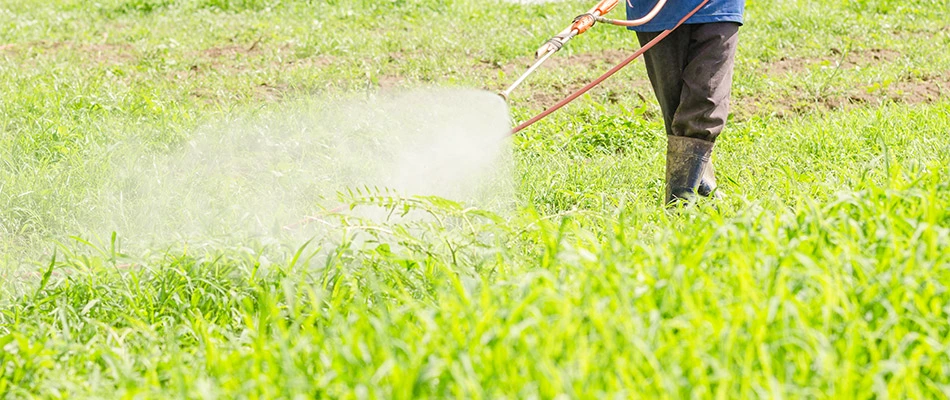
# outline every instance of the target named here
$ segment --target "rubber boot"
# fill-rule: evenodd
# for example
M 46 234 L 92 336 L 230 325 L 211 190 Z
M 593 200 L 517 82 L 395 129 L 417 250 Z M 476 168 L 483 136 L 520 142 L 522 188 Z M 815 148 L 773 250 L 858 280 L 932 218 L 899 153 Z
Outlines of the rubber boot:
M 680 136 L 668 136 L 668 143 L 666 169 L 666 192 L 665 201 L 667 205 L 681 201 L 688 203 L 695 202 L 697 195 L 708 196 L 715 192 L 715 184 L 714 169 L 711 162 L 711 155 L 715 143 L 699 139 Z
M 700 196 L 707 197 L 711 197 L 715 199 L 722 199 L 724 196 L 721 191 L 717 190 L 717 186 L 714 166 L 711 157 L 704 170 L 702 179 L 698 188 L 697 187 L 697 192 Z

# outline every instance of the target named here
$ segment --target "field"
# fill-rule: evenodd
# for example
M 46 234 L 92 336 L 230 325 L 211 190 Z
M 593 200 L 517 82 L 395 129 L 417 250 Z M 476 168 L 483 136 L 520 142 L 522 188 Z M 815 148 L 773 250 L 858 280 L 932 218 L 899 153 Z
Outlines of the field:
M 593 1 L 521 4 L 484 0 L 51 0 L 5 0 L 0 6 L 0 392 L 6 398 L 873 398 L 950 398 L 950 43 L 950 2 L 943 0 L 749 1 L 737 61 L 731 120 L 715 153 L 723 200 L 671 211 L 661 205 L 665 140 L 659 113 L 642 65 L 638 61 L 583 97 L 513 138 L 514 207 L 497 211 L 432 197 L 402 197 L 374 191 L 340 192 L 346 209 L 383 208 L 430 217 L 382 220 L 326 211 L 327 228 L 311 238 L 177 240 L 176 233 L 157 229 L 165 244 L 142 248 L 129 233 L 91 236 L 85 232 L 115 171 L 132 168 L 124 146 L 133 142 L 145 157 L 178 155 L 202 127 L 321 102 L 432 87 L 501 90 L 531 63 L 533 50 Z M 633 33 L 600 24 L 570 44 L 511 97 L 511 119 L 523 121 L 600 74 L 637 48 Z

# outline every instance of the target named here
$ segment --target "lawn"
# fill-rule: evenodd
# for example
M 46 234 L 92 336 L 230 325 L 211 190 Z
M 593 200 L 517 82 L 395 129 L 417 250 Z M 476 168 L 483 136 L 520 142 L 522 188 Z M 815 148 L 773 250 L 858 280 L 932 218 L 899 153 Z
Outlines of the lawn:
M 588 94 L 511 139 L 509 200 L 503 208 L 426 196 L 402 196 L 384 188 L 322 187 L 327 198 L 302 200 L 236 180 L 215 180 L 258 208 L 299 210 L 290 203 L 304 201 L 315 210 L 302 233 L 235 237 L 226 226 L 203 238 L 143 217 L 138 231 L 95 231 L 108 221 L 142 216 L 103 205 L 132 172 L 162 180 L 166 165 L 185 166 L 198 138 L 213 136 L 204 153 L 246 155 L 214 144 L 305 117 L 334 116 L 335 106 L 434 88 L 502 90 L 530 65 L 535 48 L 593 4 L 583 1 L 522 4 L 483 0 L 99 0 L 8 0 L 0 4 L 0 363 L 0 395 L 17 398 L 950 398 L 950 24 L 950 2 L 942 0 L 749 1 L 740 35 L 730 122 L 714 153 L 724 199 L 674 211 L 661 206 L 665 141 L 662 123 L 642 65 L 636 62 Z M 511 120 L 524 121 L 592 79 L 637 49 L 632 32 L 600 24 L 568 45 L 511 97 Z M 144 196 L 166 206 L 228 203 L 227 191 L 184 191 L 174 182 Z M 325 129 L 349 134 L 381 115 L 369 112 Z M 304 176 L 280 173 L 282 185 L 321 186 Z

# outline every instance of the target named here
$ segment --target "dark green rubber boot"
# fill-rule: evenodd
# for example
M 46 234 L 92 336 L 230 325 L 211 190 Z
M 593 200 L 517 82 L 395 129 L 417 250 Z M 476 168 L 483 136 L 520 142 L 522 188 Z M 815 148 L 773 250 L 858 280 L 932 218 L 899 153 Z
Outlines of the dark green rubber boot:
M 668 136 L 668 143 L 666 169 L 666 189 L 665 204 L 670 205 L 682 201 L 688 203 L 694 202 L 698 196 L 707 196 L 719 197 L 716 188 L 715 173 L 711 158 L 714 143 L 700 139 L 678 136 Z
M 716 199 L 721 199 L 725 197 L 721 191 L 717 190 L 717 186 L 714 165 L 711 158 L 706 165 L 700 185 L 697 189 L 697 193 L 701 196 L 706 197 L 710 197 Z

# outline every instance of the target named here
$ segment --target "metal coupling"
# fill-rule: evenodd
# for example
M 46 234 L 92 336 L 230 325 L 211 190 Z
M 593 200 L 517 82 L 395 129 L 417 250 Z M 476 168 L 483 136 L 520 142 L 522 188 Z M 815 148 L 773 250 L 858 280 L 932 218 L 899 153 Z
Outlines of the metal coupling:
M 596 22 L 597 15 L 591 13 L 586 13 L 578 16 L 574 18 L 573 23 L 571 27 L 572 30 L 576 30 L 578 35 L 584 33 L 593 26 Z

